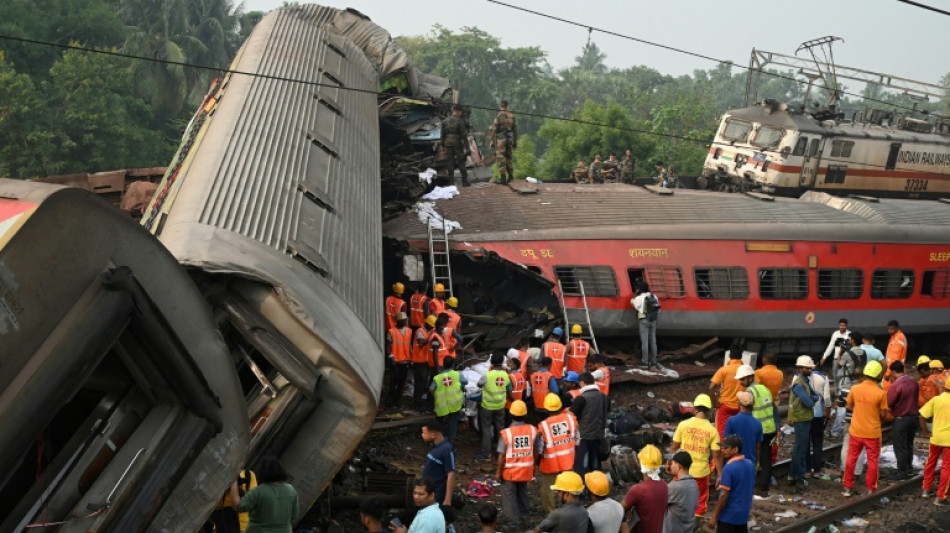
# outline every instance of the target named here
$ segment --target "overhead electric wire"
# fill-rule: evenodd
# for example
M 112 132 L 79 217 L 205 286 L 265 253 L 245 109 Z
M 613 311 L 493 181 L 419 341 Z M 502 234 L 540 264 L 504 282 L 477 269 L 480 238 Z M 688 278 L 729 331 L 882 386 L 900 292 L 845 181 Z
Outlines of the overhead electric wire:
M 608 35 L 691 56 L 722 64 L 726 64 L 751 71 L 756 69 L 730 60 L 720 59 L 700 53 L 632 36 L 571 20 L 497 0 L 486 0 L 487 2 L 530 14 L 586 29 L 590 32 L 596 31 Z M 919 112 L 917 109 L 899 104 L 867 97 L 857 93 L 853 93 L 841 90 L 841 94 L 858 97 L 866 101 L 875 102 L 910 111 Z M 779 73 L 760 70 L 760 73 L 770 76 L 795 82 L 801 85 L 807 85 L 806 81 Z
M 950 15 L 950 11 L 948 11 L 941 9 L 928 5 L 911 0 L 897 0 L 902 3 L 903 3 L 931 11 L 945 15 Z

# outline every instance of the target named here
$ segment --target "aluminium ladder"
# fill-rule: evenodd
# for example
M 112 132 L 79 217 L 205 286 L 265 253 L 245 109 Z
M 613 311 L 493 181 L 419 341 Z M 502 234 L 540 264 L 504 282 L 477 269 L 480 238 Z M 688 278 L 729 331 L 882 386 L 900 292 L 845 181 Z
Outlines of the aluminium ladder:
M 590 341 L 595 353 L 600 353 L 591 323 L 589 309 L 583 283 L 582 281 L 578 281 L 579 292 L 582 299 L 583 307 L 583 316 L 586 323 L 579 322 L 582 326 L 586 326 L 587 335 L 582 335 L 581 338 L 586 339 L 590 339 Z M 558 294 L 560 303 L 564 317 L 565 327 L 565 337 L 566 343 L 570 341 L 570 328 L 571 324 L 568 318 L 568 309 L 565 304 L 563 287 L 560 278 L 558 278 Z M 571 308 L 580 311 L 582 308 Z
M 428 240 L 431 280 L 434 288 L 435 284 L 442 283 L 445 287 L 449 297 L 453 296 L 452 274 L 450 262 L 448 233 L 446 230 L 445 218 L 441 219 L 441 228 L 434 228 L 430 220 L 428 226 Z

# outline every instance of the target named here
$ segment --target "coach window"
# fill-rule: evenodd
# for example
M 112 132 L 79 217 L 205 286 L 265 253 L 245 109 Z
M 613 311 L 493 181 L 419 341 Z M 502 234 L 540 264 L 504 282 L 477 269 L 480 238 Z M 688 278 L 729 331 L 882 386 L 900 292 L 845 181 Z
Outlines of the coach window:
M 936 299 L 942 299 L 950 296 L 950 269 L 942 268 L 943 269 L 925 270 L 923 273 L 921 288 L 921 295 L 926 296 L 930 296 Z
M 588 296 L 617 297 L 619 293 L 616 277 L 613 268 L 609 266 L 555 266 L 554 271 L 561 285 L 564 296 L 580 296 L 582 283 L 584 295 Z
M 831 158 L 832 157 L 850 158 L 854 144 L 855 143 L 851 141 L 835 140 L 832 144 Z
M 696 267 L 694 272 L 697 294 L 700 299 L 747 299 L 749 294 L 749 286 L 747 272 L 743 267 Z
M 909 269 L 879 269 L 874 271 L 871 284 L 871 297 L 877 299 L 897 299 L 910 298 L 913 292 L 915 279 L 914 271 Z
M 819 299 L 859 299 L 863 292 L 863 271 L 859 269 L 820 269 L 818 272 L 818 284 L 817 291 Z
M 793 156 L 803 156 L 805 153 L 809 138 L 802 136 L 798 140 L 792 153 Z
M 828 165 L 824 182 L 827 184 L 843 184 L 845 180 L 847 172 L 847 165 Z
M 678 266 L 658 265 L 648 265 L 646 268 L 646 278 L 651 291 L 659 297 L 668 298 L 685 298 L 685 287 L 682 269 Z
M 814 157 L 818 155 L 820 143 L 820 138 L 815 138 L 811 140 L 809 147 L 808 154 L 809 157 Z
M 759 270 L 759 294 L 761 299 L 803 299 L 808 297 L 808 275 L 806 269 L 796 268 L 764 268 Z

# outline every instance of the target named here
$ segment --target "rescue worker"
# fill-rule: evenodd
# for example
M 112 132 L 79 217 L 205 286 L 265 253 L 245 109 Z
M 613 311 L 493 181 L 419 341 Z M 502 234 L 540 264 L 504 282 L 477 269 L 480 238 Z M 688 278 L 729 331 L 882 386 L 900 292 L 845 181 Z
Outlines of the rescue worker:
M 618 180 L 620 163 L 615 155 L 611 154 L 608 159 L 609 160 L 603 162 L 601 173 L 604 183 L 614 183 Z
M 537 446 L 539 453 L 539 459 L 538 468 L 540 472 L 541 494 L 541 502 L 546 513 L 553 511 L 556 503 L 556 493 L 550 488 L 559 473 L 573 469 L 575 454 L 575 445 L 578 438 L 577 420 L 569 410 L 564 409 L 559 396 L 550 392 L 544 399 L 544 406 L 548 413 L 548 417 L 538 425 L 539 440 Z
M 592 374 L 587 372 L 580 374 L 581 394 L 574 399 L 570 411 L 577 417 L 579 438 L 575 458 L 574 471 L 580 474 L 601 469 L 600 453 L 601 441 L 606 438 L 605 431 L 607 421 L 606 417 L 610 407 L 610 401 L 598 388 L 594 383 Z
M 929 400 L 920 410 L 920 425 L 923 436 L 929 439 L 929 454 L 925 465 L 922 492 L 922 498 L 930 498 L 935 496 L 933 488 L 936 475 L 937 461 L 943 461 L 937 485 L 935 505 L 942 506 L 950 505 L 948 501 L 948 489 L 950 489 L 950 380 L 944 382 L 944 387 L 939 395 Z M 927 427 L 927 419 L 932 419 L 933 431 L 929 431 Z
M 573 403 L 573 399 L 579 396 L 581 393 L 579 382 L 579 374 L 573 371 L 568 371 L 561 383 L 562 388 L 558 396 L 568 408 Z M 566 395 L 567 400 L 564 399 Z
M 571 328 L 571 335 L 574 336 L 569 342 L 566 352 L 567 361 L 566 366 L 566 371 L 572 371 L 578 374 L 585 371 L 587 359 L 591 351 L 591 346 L 589 342 L 579 337 L 583 332 L 583 327 L 579 324 L 574 324 Z
M 772 396 L 772 401 L 778 410 L 779 396 L 779 392 L 784 382 L 784 373 L 776 367 L 777 355 L 773 352 L 766 352 L 763 357 L 763 366 L 755 371 L 755 382 L 762 384 L 769 390 Z M 772 463 L 777 462 L 778 448 L 778 438 L 774 439 L 771 447 L 772 451 L 771 456 Z
M 435 374 L 435 362 L 429 341 L 436 324 L 436 317 L 431 315 L 423 321 L 423 326 L 415 330 L 413 337 L 412 354 L 411 352 L 413 375 L 413 405 L 416 410 L 424 409 L 423 398 L 428 390 L 427 385 Z
M 433 370 L 441 371 L 445 359 L 449 354 L 449 345 L 444 337 L 446 326 L 447 315 L 443 313 L 437 318 L 432 315 L 429 316 L 435 318 L 435 323 L 429 334 L 427 341 L 429 345 L 433 363 Z M 427 318 L 427 324 L 430 319 Z
M 409 304 L 410 312 L 410 320 L 409 324 L 414 330 L 419 329 L 424 327 L 427 315 L 426 312 L 428 302 L 428 298 L 425 294 L 426 290 L 425 286 L 421 282 L 416 284 L 414 293 L 410 298 Z
M 729 355 L 730 359 L 727 364 L 716 371 L 710 382 L 709 389 L 712 393 L 718 387 L 720 388 L 719 401 L 719 406 L 716 412 L 715 425 L 721 440 L 724 435 L 725 424 L 729 418 L 739 412 L 739 408 L 736 393 L 745 389 L 735 377 L 739 368 L 742 364 L 742 348 L 736 344 L 730 348 Z
M 455 358 L 447 357 L 444 361 L 444 369 L 434 377 L 429 387 L 433 393 L 435 414 L 441 426 L 445 428 L 447 440 L 454 445 L 456 440 L 461 412 L 464 402 L 464 390 L 467 384 L 466 379 L 455 368 Z
M 433 297 L 429 299 L 426 305 L 426 311 L 427 315 L 433 315 L 437 317 L 441 314 L 445 312 L 446 304 L 444 299 L 445 293 L 445 286 L 441 283 L 436 283 L 433 288 Z
M 535 409 L 534 413 L 539 421 L 544 420 L 547 416 L 547 411 L 544 406 L 544 400 L 548 393 L 558 394 L 559 388 L 557 381 L 548 369 L 552 363 L 550 357 L 542 357 L 539 369 L 530 375 L 530 379 L 531 395 Z
M 602 183 L 602 177 L 601 172 L 603 164 L 602 160 L 600 155 L 596 155 L 593 161 L 589 167 L 588 174 L 588 184 L 598 183 Z
M 907 341 L 906 337 L 900 329 L 899 323 L 895 320 L 890 320 L 887 325 L 887 330 L 890 337 L 889 338 L 885 354 L 885 359 L 883 366 L 885 370 L 883 386 L 885 393 L 892 383 L 890 365 L 896 361 L 904 362 L 907 355 Z
M 443 324 L 439 330 L 440 333 L 446 344 L 444 352 L 446 356 L 451 356 L 457 359 L 456 348 L 464 342 L 461 334 L 448 324 L 452 317 L 447 313 L 441 313 L 437 318 L 438 324 Z
M 397 282 L 392 287 L 392 294 L 385 299 L 385 322 L 387 331 L 396 327 L 396 316 L 399 312 L 405 314 L 407 310 L 407 304 L 403 297 L 405 288 L 403 283 Z
M 592 374 L 595 379 L 595 383 L 603 394 L 609 396 L 610 386 L 610 371 L 601 355 L 596 355 L 591 358 Z
M 936 396 L 941 392 L 936 386 L 936 384 L 929 380 L 931 373 L 930 363 L 931 359 L 926 355 L 921 355 L 917 361 L 917 371 L 919 376 L 918 383 L 919 392 L 918 401 L 918 407 L 922 407 L 932 398 Z
M 572 179 L 579 184 L 588 183 L 588 168 L 586 164 L 586 161 L 582 159 L 577 164 L 573 170 L 570 177 Z
M 731 418 L 727 423 L 725 431 L 726 436 L 732 434 L 740 436 L 744 443 L 742 454 L 755 463 L 759 447 L 764 438 L 764 429 L 762 423 L 753 415 L 754 396 L 746 389 L 737 393 L 740 408 L 740 412 Z M 752 384 L 754 372 L 750 366 L 743 365 L 737 374 L 745 376 L 739 381 L 747 380 L 747 386 Z
M 534 426 L 524 423 L 528 408 L 522 400 L 513 401 L 509 412 L 512 419 L 511 426 L 501 430 L 497 448 L 498 456 L 496 478 L 501 481 L 502 501 L 503 512 L 510 523 L 525 529 L 530 518 L 530 503 L 527 484 L 534 478 L 534 467 L 537 460 L 538 450 L 535 445 L 538 437 L 538 430 Z
M 445 313 L 449 316 L 447 324 L 450 327 L 455 331 L 460 332 L 461 318 L 457 311 L 459 303 L 456 297 L 452 296 L 447 299 Z
M 621 503 L 624 510 L 636 515 L 639 519 L 632 531 L 636 533 L 658 533 L 662 531 L 666 508 L 668 501 L 668 486 L 660 477 L 660 470 L 663 465 L 663 457 L 661 452 L 655 445 L 646 445 L 637 453 L 643 477 L 642 481 L 631 487 Z
M 944 386 L 947 380 L 947 375 L 942 360 L 934 358 L 930 361 L 929 366 L 931 373 L 928 379 L 937 387 L 937 390 L 941 390 Z
M 771 392 L 768 387 L 761 383 L 753 383 L 748 385 L 746 389 L 753 397 L 752 414 L 762 425 L 763 437 L 756 456 L 759 468 L 759 473 L 756 485 L 758 493 L 762 496 L 767 496 L 770 488 L 771 473 L 774 460 L 771 451 L 777 436 L 777 430 L 781 425 L 779 413 Z M 736 377 L 742 376 L 744 379 L 746 372 L 739 370 Z
M 508 111 L 508 101 L 502 100 L 499 104 L 499 111 L 490 127 L 490 139 L 496 150 L 496 162 L 501 183 L 508 184 L 513 178 L 513 164 L 512 151 L 517 148 L 517 127 L 514 115 Z
M 621 182 L 631 184 L 633 184 L 635 179 L 636 163 L 636 158 L 632 156 L 632 152 L 629 148 L 625 153 L 620 165 L 620 174 Z
M 486 461 L 490 459 L 491 447 L 494 436 L 504 427 L 505 412 L 504 407 L 507 399 L 511 399 L 512 383 L 503 365 L 504 357 L 500 354 L 493 354 L 490 361 L 491 365 L 489 371 L 477 382 L 481 392 L 479 411 L 479 424 L 481 432 L 481 454 L 475 458 L 479 461 Z
M 805 485 L 804 480 L 806 469 L 806 462 L 810 439 L 811 422 L 814 417 L 814 406 L 819 400 L 819 395 L 812 386 L 810 378 L 811 372 L 815 365 L 811 357 L 807 355 L 802 355 L 797 358 L 796 363 L 797 372 L 793 378 L 789 403 L 788 422 L 794 427 L 795 437 L 787 480 L 788 486 L 803 490 Z
M 519 359 L 509 357 L 507 361 L 508 374 L 511 384 L 511 399 L 506 402 L 505 409 L 509 409 L 512 402 L 516 400 L 526 400 L 526 395 L 525 393 L 528 388 L 528 380 L 521 367 L 521 363 Z
M 554 327 L 547 341 L 541 345 L 541 352 L 542 357 L 551 358 L 550 370 L 556 380 L 561 380 L 565 371 L 566 357 L 566 346 L 560 342 L 563 335 L 563 330 L 559 327 Z
M 846 497 L 852 497 L 855 481 L 855 466 L 862 448 L 867 452 L 867 467 L 865 481 L 868 491 L 873 492 L 877 490 L 879 460 L 881 451 L 882 421 L 890 419 L 886 393 L 882 389 L 880 384 L 885 370 L 878 361 L 870 361 L 865 365 L 863 373 L 866 378 L 852 388 L 847 398 L 847 409 L 853 412 L 851 426 L 849 430 L 850 436 L 847 460 L 843 478 L 844 490 L 841 494 Z
M 412 348 L 412 330 L 408 326 L 408 318 L 405 312 L 401 311 L 395 315 L 396 325 L 388 330 L 386 338 L 388 349 L 389 357 L 393 364 L 393 373 L 388 404 L 392 407 L 398 408 L 405 389 L 406 381 L 412 360 L 411 356 Z
M 554 510 L 534 529 L 534 533 L 571 533 L 586 532 L 590 526 L 590 520 L 588 512 L 583 506 L 581 499 L 584 491 L 584 484 L 580 475 L 572 471 L 567 471 L 559 474 L 550 489 L 556 492 L 559 506 Z
M 679 423 L 674 433 L 670 453 L 674 454 L 681 449 L 689 453 L 692 459 L 692 463 L 689 469 L 689 474 L 695 479 L 699 492 L 699 499 L 695 512 L 694 524 L 697 530 L 701 525 L 702 520 L 706 514 L 709 492 L 710 462 L 714 463 L 717 471 L 722 472 L 722 457 L 720 451 L 720 441 L 718 432 L 708 420 L 708 413 L 712 408 L 711 398 L 706 394 L 700 394 L 692 401 L 695 412 L 694 416 Z
M 630 533 L 629 527 L 624 521 L 624 510 L 620 503 L 609 497 L 610 491 L 610 481 L 605 473 L 598 471 L 585 473 L 584 480 L 592 503 L 588 508 L 588 512 L 592 525 L 594 533 Z
M 467 143 L 467 136 L 465 124 L 462 118 L 462 107 L 454 103 L 451 115 L 445 118 L 441 124 L 441 142 L 445 150 L 445 156 L 447 164 L 447 171 L 450 181 L 454 182 L 455 169 L 459 168 L 463 187 L 468 187 L 470 184 L 468 180 L 466 166 L 466 158 L 470 152 Z

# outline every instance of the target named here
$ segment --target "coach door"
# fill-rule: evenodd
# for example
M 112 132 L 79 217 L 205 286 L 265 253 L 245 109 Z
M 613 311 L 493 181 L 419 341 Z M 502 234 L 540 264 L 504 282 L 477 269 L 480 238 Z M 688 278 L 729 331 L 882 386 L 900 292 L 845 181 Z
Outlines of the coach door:
M 820 160 L 821 148 L 823 141 L 823 137 L 816 137 L 810 139 L 804 155 L 800 176 L 800 187 L 805 188 L 812 188 L 815 184 L 815 179 L 819 168 Z

